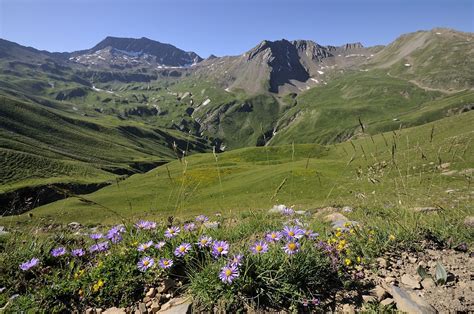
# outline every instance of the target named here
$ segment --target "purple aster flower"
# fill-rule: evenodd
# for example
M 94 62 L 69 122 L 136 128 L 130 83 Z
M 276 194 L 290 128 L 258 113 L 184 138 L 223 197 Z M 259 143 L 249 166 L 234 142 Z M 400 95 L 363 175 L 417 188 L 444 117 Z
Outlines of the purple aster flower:
M 102 238 L 103 238 L 103 234 L 101 233 L 97 233 L 93 234 L 90 234 L 90 238 L 96 241 Z
M 199 238 L 199 242 L 197 243 L 200 248 L 202 248 L 210 246 L 212 243 L 212 238 L 208 236 L 202 236 Z
M 291 227 L 285 226 L 283 230 L 283 234 L 289 239 L 299 239 L 303 237 L 305 235 L 304 230 L 298 227 Z
M 178 257 L 182 257 L 188 253 L 191 249 L 191 244 L 189 243 L 183 243 L 177 247 L 174 252 L 174 255 Z
M 166 242 L 162 241 L 158 241 L 160 242 L 156 243 L 154 247 L 159 250 L 161 250 L 166 244 Z
M 144 251 L 151 247 L 153 245 L 153 241 L 149 241 L 145 243 L 139 244 L 138 249 L 138 251 Z
M 268 250 L 268 245 L 266 242 L 262 241 L 258 241 L 254 243 L 254 245 L 249 249 L 255 254 L 262 254 L 267 252 Z
M 159 266 L 163 269 L 165 269 L 169 268 L 173 265 L 173 261 L 171 259 L 162 258 L 159 262 Z
M 108 239 L 113 243 L 115 244 L 123 240 L 121 233 L 125 232 L 125 228 L 123 225 L 119 225 L 113 227 L 107 232 L 106 237 Z
M 135 225 L 135 227 L 139 229 L 148 230 L 155 229 L 156 227 L 156 223 L 151 221 L 139 220 Z
M 107 251 L 109 248 L 109 242 L 107 241 L 99 243 L 98 242 L 98 247 L 100 252 Z
M 51 255 L 54 257 L 58 257 L 66 254 L 67 252 L 67 250 L 63 247 L 57 247 L 59 248 L 55 248 L 51 250 Z
M 185 224 L 183 227 L 184 230 L 190 232 L 195 230 L 196 229 L 196 225 L 193 223 L 187 223 L 189 224 Z
M 309 239 L 314 239 L 318 237 L 319 235 L 320 234 L 312 231 L 314 230 L 308 229 L 304 231 L 305 236 Z
M 85 255 L 85 251 L 82 249 L 74 249 L 71 251 L 71 255 L 76 257 L 80 257 L 84 255 Z
M 164 235 L 168 238 L 172 238 L 176 236 L 180 233 L 180 228 L 176 226 L 172 226 L 166 230 Z
M 283 215 L 290 216 L 294 214 L 296 212 L 291 208 L 284 208 L 282 212 Z
M 144 272 L 148 270 L 148 269 L 154 265 L 154 260 L 153 258 L 146 256 L 148 257 L 143 257 L 142 260 L 141 258 L 137 264 L 138 269 L 142 272 Z
M 238 255 L 234 255 L 230 261 L 230 265 L 237 266 L 237 267 L 242 265 L 242 261 L 244 256 L 241 254 L 236 254 Z
M 27 271 L 36 266 L 39 264 L 39 259 L 37 258 L 32 258 L 32 259 L 23 263 L 19 265 L 20 269 L 24 271 Z
M 228 242 L 224 241 L 214 241 L 212 248 L 212 255 L 216 258 L 220 257 L 224 255 L 227 255 L 229 251 L 229 246 Z
M 236 265 L 227 265 L 222 268 L 221 269 L 219 276 L 219 277 L 221 280 L 223 282 L 227 284 L 231 284 L 235 279 L 239 277 L 239 271 Z
M 286 254 L 291 255 L 292 255 L 298 252 L 300 247 L 300 245 L 298 242 L 294 241 L 288 241 L 283 248 Z
M 273 231 L 269 233 L 265 237 L 268 242 L 276 242 L 280 240 L 282 236 L 281 232 L 277 231 Z
M 208 221 L 210 219 L 206 216 L 204 215 L 200 215 L 198 216 L 197 216 L 195 220 L 198 222 L 203 223 Z

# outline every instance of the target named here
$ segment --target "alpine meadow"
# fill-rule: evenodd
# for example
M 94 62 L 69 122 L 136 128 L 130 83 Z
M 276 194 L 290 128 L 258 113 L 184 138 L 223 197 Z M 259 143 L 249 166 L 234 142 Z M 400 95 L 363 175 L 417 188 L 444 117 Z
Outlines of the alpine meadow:
M 390 0 L 384 5 L 366 1 L 315 1 L 275 2 L 238 0 L 232 5 L 211 0 L 201 1 L 203 19 L 195 25 L 194 3 L 187 0 L 157 2 L 120 0 L 114 8 L 109 0 L 100 0 L 94 9 L 87 0 L 62 5 L 55 0 L 22 1 L 0 0 L 0 85 L 0 313 L 329 313 L 438 313 L 468 313 L 474 311 L 474 47 L 472 2 L 439 0 L 438 7 L 423 1 Z M 232 51 L 237 43 L 243 53 L 208 57 L 159 41 L 161 36 L 192 46 L 199 39 L 196 51 Z M 309 11 L 328 10 L 338 19 L 321 29 L 322 21 L 304 19 L 303 5 Z M 339 44 L 318 42 L 317 35 L 334 32 L 334 43 L 344 41 L 344 28 L 349 39 L 360 33 L 358 41 Z M 219 24 L 224 17 L 233 20 L 247 11 L 249 25 Z M 356 27 L 347 16 L 354 5 L 361 6 L 353 12 L 367 16 Z M 388 20 L 376 30 L 366 32 L 378 13 Z M 187 9 L 176 23 L 164 24 L 170 17 L 161 14 L 181 11 Z M 59 18 L 57 27 L 45 20 L 36 29 L 32 24 L 41 13 L 44 19 Z M 91 48 L 85 44 L 103 33 L 110 34 Z M 86 31 L 100 23 L 93 17 L 105 13 L 98 33 Z M 412 33 L 399 31 L 396 39 L 382 33 L 412 27 Z M 32 9 L 41 3 L 41 8 L 22 17 L 21 4 Z M 261 38 L 251 48 L 243 43 L 249 28 L 248 38 Z M 393 24 L 392 16 L 406 16 L 406 25 Z M 41 50 L 21 44 L 29 41 L 53 49 Z M 392 8 L 394 4 L 410 6 L 411 13 Z M 113 15 L 126 12 L 130 8 L 130 20 Z M 471 20 L 467 22 L 461 12 L 470 10 Z M 77 41 L 59 39 L 66 33 Z M 454 25 L 426 29 L 424 25 Z M 48 26 L 52 36 L 41 33 Z M 259 13 L 261 21 L 249 18 Z M 277 21 L 285 15 L 285 25 Z

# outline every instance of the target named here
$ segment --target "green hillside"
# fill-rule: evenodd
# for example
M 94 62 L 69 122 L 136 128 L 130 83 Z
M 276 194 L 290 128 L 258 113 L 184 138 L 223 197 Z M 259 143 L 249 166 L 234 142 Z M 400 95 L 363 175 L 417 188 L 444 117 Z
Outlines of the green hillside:
M 468 193 L 474 162 L 472 140 L 474 129 L 474 113 L 470 112 L 404 130 L 372 136 L 364 136 L 356 140 L 326 147 L 313 144 L 306 144 L 240 149 L 218 155 L 217 159 L 211 154 L 201 154 L 188 157 L 183 162 L 175 161 L 145 174 L 137 174 L 121 182 L 102 189 L 81 199 L 71 198 L 40 207 L 32 211 L 35 218 L 67 222 L 117 221 L 124 217 L 155 215 L 190 215 L 199 212 L 231 212 L 245 209 L 268 208 L 279 203 L 294 205 L 298 208 L 310 208 L 335 205 L 349 205 L 364 208 L 434 206 L 449 209 L 456 197 L 457 208 L 465 212 L 473 212 L 467 197 L 459 197 Z M 5 221 L 25 221 L 26 217 L 4 218 Z M 452 190 L 456 192 L 451 194 L 445 191 Z

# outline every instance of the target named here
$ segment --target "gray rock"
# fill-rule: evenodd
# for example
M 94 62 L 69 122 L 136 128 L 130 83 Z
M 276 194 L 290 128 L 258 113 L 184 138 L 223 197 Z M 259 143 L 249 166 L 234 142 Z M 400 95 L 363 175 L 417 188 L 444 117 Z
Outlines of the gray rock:
M 168 278 L 164 280 L 158 289 L 158 293 L 160 293 L 160 294 L 168 292 L 170 289 L 175 287 L 176 286 L 176 282 L 172 279 Z
M 91 308 L 87 308 L 89 309 L 86 309 L 85 314 L 93 314 L 94 312 L 95 311 Z
M 386 278 L 385 276 L 385 282 L 388 283 L 394 283 L 396 280 L 397 279 L 391 276 L 387 276 Z
M 282 214 L 287 207 L 285 205 L 281 204 L 279 205 L 274 205 L 268 212 L 272 214 Z
M 220 224 L 221 223 L 217 222 L 208 221 L 203 224 L 204 228 L 209 229 L 218 229 L 220 225 Z
M 362 298 L 364 303 L 375 302 L 377 300 L 375 296 L 371 295 L 362 295 Z
M 175 298 L 162 305 L 161 310 L 160 309 L 158 313 L 175 314 L 183 314 L 190 313 L 191 311 L 192 303 L 186 298 Z
M 387 306 L 394 303 L 394 299 L 390 298 L 387 298 L 385 299 L 379 303 L 383 306 Z
M 425 289 L 430 289 L 436 286 L 436 285 L 433 279 L 429 277 L 426 278 L 421 281 L 422 288 L 423 287 Z
M 72 222 L 68 224 L 68 227 L 71 229 L 75 230 L 80 228 L 83 226 L 78 222 Z
M 157 300 L 155 300 L 154 302 L 153 300 L 151 307 L 150 307 L 152 311 L 152 313 L 155 313 L 159 311 L 161 307 L 161 306 Z
M 96 308 L 95 311 L 96 314 L 103 314 L 103 309 L 101 308 Z
M 379 301 L 379 302 L 383 300 L 389 296 L 388 292 L 381 286 L 377 286 L 371 290 L 370 293 L 372 296 L 376 297 L 377 301 Z
M 474 216 L 467 216 L 464 220 L 464 224 L 465 226 L 470 228 L 474 228 Z
M 304 216 L 308 215 L 308 212 L 304 210 L 297 210 L 299 211 L 295 211 L 295 214 Z
M 351 314 L 355 313 L 355 306 L 354 306 L 350 304 L 344 304 L 342 310 L 343 313 L 347 313 Z
M 391 293 L 396 304 L 398 310 L 402 312 L 413 313 L 425 314 L 438 313 L 433 307 L 420 297 L 415 294 L 414 292 L 406 290 L 400 287 L 392 286 L 391 289 Z
M 4 226 L 0 226 L 0 236 L 5 235 L 9 233 L 10 232 L 6 231 Z
M 384 269 L 387 268 L 388 264 L 386 259 L 381 257 L 380 257 L 376 259 L 377 262 L 379 267 Z
M 126 310 L 123 308 L 112 307 L 112 308 L 107 309 L 102 313 L 105 314 L 126 314 Z
M 147 291 L 146 296 L 152 298 L 156 295 L 156 289 L 152 287 L 153 288 L 151 288 Z
M 344 206 L 342 209 L 342 211 L 347 213 L 348 212 L 353 212 L 353 208 L 349 206 Z
M 401 278 L 401 283 L 408 287 L 408 288 L 415 289 L 421 289 L 421 286 L 419 280 L 412 276 L 407 274 L 403 274 Z
M 138 306 L 138 313 L 143 314 L 147 313 L 147 309 L 145 303 L 141 302 L 140 302 Z

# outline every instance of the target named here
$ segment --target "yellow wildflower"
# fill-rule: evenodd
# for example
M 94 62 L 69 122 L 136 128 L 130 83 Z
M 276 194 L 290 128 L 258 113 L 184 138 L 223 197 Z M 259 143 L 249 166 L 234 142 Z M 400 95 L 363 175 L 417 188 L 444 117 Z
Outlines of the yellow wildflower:
M 342 232 L 341 231 L 337 231 L 335 235 L 337 237 L 341 237 L 342 236 Z
M 103 287 L 104 283 L 102 279 L 99 279 L 97 283 L 93 285 L 93 291 L 96 292 L 102 287 Z
M 352 262 L 349 258 L 346 258 L 345 261 L 344 260 L 346 266 L 349 266 L 353 263 Z
M 74 279 L 77 279 L 83 275 L 85 270 L 80 270 L 74 274 Z
M 360 264 L 362 260 L 361 257 L 358 256 L 356 259 L 357 263 Z
M 395 236 L 392 234 L 390 234 L 388 238 L 390 242 L 391 241 L 394 241 L 395 240 Z

